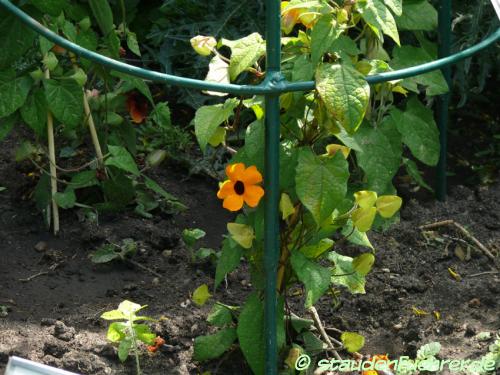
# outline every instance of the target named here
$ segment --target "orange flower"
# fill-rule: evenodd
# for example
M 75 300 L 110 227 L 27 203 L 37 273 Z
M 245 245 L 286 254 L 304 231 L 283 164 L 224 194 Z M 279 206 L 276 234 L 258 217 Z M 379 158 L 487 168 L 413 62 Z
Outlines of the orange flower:
M 371 357 L 369 361 L 374 363 L 380 367 L 385 363 L 389 363 L 389 356 L 385 355 L 378 354 Z M 376 370 L 366 370 L 362 372 L 362 375 L 379 375 L 379 372 Z M 388 367 L 392 368 L 394 366 L 392 365 Z
M 147 345 L 147 350 L 152 353 L 156 352 L 161 346 L 165 344 L 165 340 L 159 336 L 157 336 L 154 341 L 154 345 L 148 346 Z
M 226 166 L 226 175 L 230 178 L 221 184 L 217 196 L 219 199 L 223 199 L 223 207 L 231 211 L 239 211 L 245 202 L 250 207 L 256 207 L 264 194 L 264 191 L 262 187 L 258 185 L 262 180 L 262 176 L 255 166 L 245 167 L 245 164 L 241 163 L 237 163 Z
M 131 117 L 133 122 L 138 124 L 142 123 L 147 116 L 148 108 L 148 103 L 146 99 L 142 95 L 135 92 L 132 92 L 127 95 L 126 105 Z

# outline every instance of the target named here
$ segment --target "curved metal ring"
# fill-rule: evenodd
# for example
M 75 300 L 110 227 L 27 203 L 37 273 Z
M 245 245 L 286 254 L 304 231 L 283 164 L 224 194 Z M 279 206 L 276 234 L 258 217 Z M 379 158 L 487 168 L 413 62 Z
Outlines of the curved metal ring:
M 187 88 L 220 92 L 242 95 L 271 94 L 293 91 L 305 91 L 314 89 L 315 81 L 295 82 L 283 82 L 279 85 L 274 85 L 269 80 L 257 85 L 247 85 L 223 84 L 172 75 L 144 69 L 112 59 L 84 48 L 54 33 L 7 0 L 0 0 L 0 5 L 17 17 L 26 25 L 49 40 L 82 57 L 120 72 L 148 80 Z M 500 28 L 476 45 L 457 53 L 434 61 L 403 69 L 365 77 L 368 83 L 373 84 L 410 77 L 429 72 L 457 62 L 470 56 L 487 47 L 500 39 Z

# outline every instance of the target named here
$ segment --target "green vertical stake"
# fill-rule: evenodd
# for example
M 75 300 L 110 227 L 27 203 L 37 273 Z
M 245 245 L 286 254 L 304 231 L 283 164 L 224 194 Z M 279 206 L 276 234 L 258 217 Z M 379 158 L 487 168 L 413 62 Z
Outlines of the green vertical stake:
M 265 375 L 277 375 L 277 299 L 277 271 L 279 256 L 279 160 L 280 134 L 280 116 L 279 93 L 270 93 L 265 96 L 265 177 L 264 185 L 265 189 L 265 203 L 264 264 L 266 281 L 265 286 Z M 280 0 L 266 0 L 266 83 L 272 86 L 280 84 L 282 79 L 280 71 L 281 66 L 281 29 Z

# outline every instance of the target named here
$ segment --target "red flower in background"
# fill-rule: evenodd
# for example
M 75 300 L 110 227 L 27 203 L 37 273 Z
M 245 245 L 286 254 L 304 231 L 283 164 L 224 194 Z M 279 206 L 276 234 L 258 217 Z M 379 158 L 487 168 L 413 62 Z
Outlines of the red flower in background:
M 146 98 L 142 95 L 136 92 L 129 92 L 127 98 L 126 103 L 127 109 L 130 115 L 133 122 L 139 124 L 143 122 L 147 116 L 148 112 L 148 103 Z
M 165 340 L 159 336 L 157 336 L 154 341 L 154 345 L 148 346 L 147 349 L 149 352 L 153 353 L 157 351 L 161 346 L 165 344 Z

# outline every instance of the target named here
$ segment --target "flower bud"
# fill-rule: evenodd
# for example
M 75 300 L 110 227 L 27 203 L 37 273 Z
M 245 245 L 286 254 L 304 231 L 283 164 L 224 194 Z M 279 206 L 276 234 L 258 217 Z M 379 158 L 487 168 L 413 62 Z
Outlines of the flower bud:
M 194 37 L 193 36 L 190 41 L 193 48 L 197 53 L 203 56 L 209 56 L 215 47 L 217 43 L 216 39 L 212 37 L 208 36 L 203 36 L 199 35 Z

